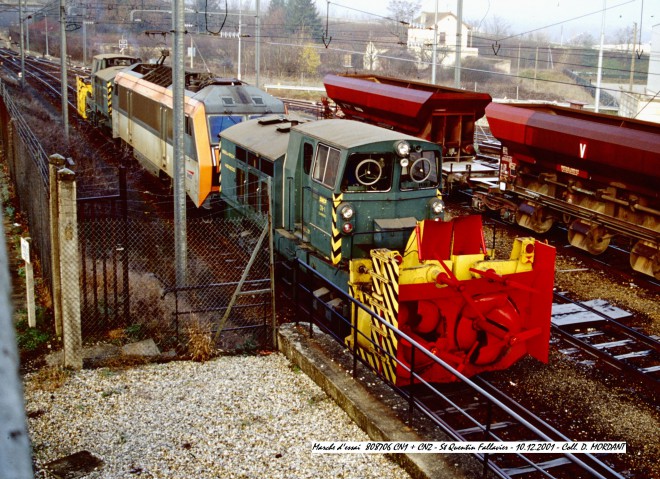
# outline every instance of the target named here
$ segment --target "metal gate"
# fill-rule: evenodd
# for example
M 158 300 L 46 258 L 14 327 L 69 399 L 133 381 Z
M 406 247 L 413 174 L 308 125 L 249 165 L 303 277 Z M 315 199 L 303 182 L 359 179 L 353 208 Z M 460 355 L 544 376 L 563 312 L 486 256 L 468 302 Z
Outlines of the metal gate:
M 119 193 L 112 195 L 78 198 L 79 243 L 80 247 L 81 314 L 83 335 L 85 339 L 103 334 L 112 329 L 124 328 L 130 324 L 128 245 L 126 186 L 126 169 L 122 165 L 119 169 Z

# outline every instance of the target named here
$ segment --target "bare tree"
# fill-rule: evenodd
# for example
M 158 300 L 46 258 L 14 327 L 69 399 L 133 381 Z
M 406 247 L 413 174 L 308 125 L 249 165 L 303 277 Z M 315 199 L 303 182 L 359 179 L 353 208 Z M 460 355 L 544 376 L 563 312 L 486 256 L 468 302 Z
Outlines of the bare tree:
M 398 21 L 411 22 L 418 14 L 421 10 L 421 0 L 390 0 L 388 7 L 388 11 L 390 12 L 392 18 Z
M 496 15 L 483 23 L 482 32 L 491 36 L 496 39 L 500 39 L 507 36 L 511 35 L 511 25 L 503 18 Z
M 587 32 L 582 32 L 569 40 L 568 44 L 570 45 L 590 48 L 597 44 L 598 42 L 595 37 L 591 34 Z
M 626 50 L 629 51 L 632 49 L 635 42 L 635 38 L 633 38 L 633 29 L 630 25 L 619 29 L 612 35 L 611 40 L 614 43 L 620 45 L 626 45 Z

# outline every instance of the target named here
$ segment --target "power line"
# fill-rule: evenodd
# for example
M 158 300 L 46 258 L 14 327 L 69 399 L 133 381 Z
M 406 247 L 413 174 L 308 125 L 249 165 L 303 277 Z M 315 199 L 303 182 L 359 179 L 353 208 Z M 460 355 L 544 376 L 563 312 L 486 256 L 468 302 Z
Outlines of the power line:
M 555 23 L 521 33 L 502 38 L 495 41 L 501 41 L 529 34 L 530 33 L 552 27 L 557 26 L 580 19 L 609 10 L 631 3 L 635 2 L 637 0 L 627 0 L 629 1 L 612 6 L 589 13 L 585 14 Z

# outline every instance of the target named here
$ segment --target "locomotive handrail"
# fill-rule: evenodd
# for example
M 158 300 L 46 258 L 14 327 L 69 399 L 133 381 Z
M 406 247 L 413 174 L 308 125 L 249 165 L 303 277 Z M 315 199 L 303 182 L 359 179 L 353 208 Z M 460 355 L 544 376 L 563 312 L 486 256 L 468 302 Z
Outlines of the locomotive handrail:
M 393 332 L 398 338 L 406 341 L 412 346 L 413 358 L 417 349 L 433 362 L 441 366 L 467 386 L 485 398 L 488 402 L 518 421 L 521 425 L 544 441 L 554 441 L 558 439 L 548 435 L 510 407 L 446 362 L 429 351 L 413 338 L 390 324 L 386 320 L 369 309 L 363 304 L 342 291 L 336 291 L 342 298 L 368 314 L 382 326 Z M 475 425 L 497 441 L 504 441 L 490 430 L 490 424 L 484 425 L 469 415 L 449 398 L 440 392 L 415 371 L 414 360 L 409 367 L 386 351 L 382 350 L 380 353 L 392 359 L 411 374 L 411 385 L 416 380 L 427 387 L 446 402 L 452 406 Z M 581 459 L 570 453 L 559 453 L 570 461 L 588 472 L 598 479 L 607 479 L 613 477 L 624 479 L 619 475 L 590 454 L 585 455 L 594 463 L 598 465 L 611 474 L 607 476 L 603 475 Z M 356 378 L 357 348 L 357 339 L 355 335 L 359 334 L 378 349 L 383 349 L 348 321 L 342 316 L 343 321 L 350 324 L 353 341 L 352 353 L 354 366 L 352 376 Z M 456 435 L 447 430 L 448 426 L 442 421 L 432 417 L 432 413 L 426 409 L 425 405 L 415 398 L 413 392 L 409 390 L 407 397 L 439 425 L 457 439 L 461 439 L 461 435 Z M 299 258 L 294 258 L 294 264 L 309 272 L 329 285 L 334 284 L 330 280 Z M 522 454 L 516 452 L 516 455 L 536 470 L 545 473 L 538 465 L 532 462 Z M 504 478 L 511 477 L 494 465 L 495 472 Z M 407 393 L 390 383 L 391 387 L 405 398 Z M 562 441 L 568 442 L 572 441 L 567 437 L 553 429 Z M 475 454 L 483 458 L 484 464 L 488 462 L 487 454 Z M 310 335 L 312 331 L 312 318 L 310 324 Z M 340 339 L 336 335 L 332 334 L 336 339 Z

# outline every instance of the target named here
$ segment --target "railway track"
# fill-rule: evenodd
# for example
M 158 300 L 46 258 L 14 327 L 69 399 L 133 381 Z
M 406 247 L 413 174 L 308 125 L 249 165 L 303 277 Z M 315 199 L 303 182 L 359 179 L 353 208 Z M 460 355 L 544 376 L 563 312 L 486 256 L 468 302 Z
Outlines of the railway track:
M 435 422 L 443 424 L 443 428 L 453 439 L 461 441 L 540 441 L 571 442 L 570 438 L 508 396 L 484 378 L 478 377 L 472 380 L 473 386 L 463 383 L 457 387 L 453 386 L 442 386 L 447 390 L 440 394 L 443 402 L 438 404 L 438 392 L 421 394 L 419 407 Z M 534 478 L 538 477 L 553 478 L 623 478 L 623 476 L 595 455 L 570 455 L 559 450 L 552 453 L 537 454 L 525 451 L 515 454 L 481 454 L 477 456 L 487 469 L 499 478 Z M 554 446 L 548 443 L 547 450 Z
M 25 56 L 25 72 L 26 80 L 34 82 L 36 87 L 45 92 L 50 96 L 57 100 L 61 99 L 61 67 L 58 63 L 42 58 Z M 67 89 L 68 95 L 67 102 L 70 108 L 75 111 L 77 107 L 75 103 L 76 93 L 76 76 L 86 74 L 87 70 L 77 67 L 70 66 L 67 70 Z M 0 49 L 0 58 L 4 67 L 18 78 L 21 72 L 20 57 L 16 52 L 6 49 Z M 59 107 L 62 105 L 53 105 Z
M 556 334 L 559 343 L 568 343 L 568 348 L 557 344 L 562 353 L 579 361 L 584 361 L 585 356 L 605 364 L 623 374 L 627 384 L 641 386 L 646 393 L 660 398 L 660 343 L 657 337 L 649 336 L 629 327 L 618 320 L 632 317 L 632 315 L 601 300 L 578 302 L 563 293 L 555 293 L 556 302 L 553 307 L 552 331 Z

